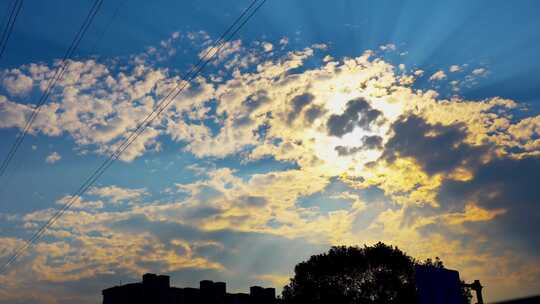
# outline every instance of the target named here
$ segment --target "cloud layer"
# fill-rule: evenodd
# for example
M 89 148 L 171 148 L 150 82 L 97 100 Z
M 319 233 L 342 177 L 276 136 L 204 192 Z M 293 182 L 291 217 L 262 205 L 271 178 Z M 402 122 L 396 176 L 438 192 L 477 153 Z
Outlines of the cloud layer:
M 448 266 L 459 269 L 466 279 L 482 278 L 492 296 L 538 290 L 540 274 L 539 253 L 535 233 L 539 228 L 539 194 L 534 184 L 540 171 L 539 150 L 540 118 L 515 101 L 492 96 L 483 100 L 445 99 L 435 90 L 418 90 L 414 83 L 424 72 L 395 66 L 370 50 L 351 58 L 332 59 L 325 45 L 314 45 L 298 50 L 277 50 L 277 43 L 259 42 L 245 47 L 242 41 L 232 41 L 206 77 L 201 75 L 145 133 L 120 158 L 127 163 L 150 153 L 159 153 L 163 144 L 177 145 L 199 160 L 191 182 L 171 182 L 166 198 L 154 199 L 161 194 L 109 185 L 93 188 L 58 223 L 36 247 L 5 275 L 0 277 L 0 298 L 6 301 L 39 299 L 44 303 L 60 303 L 79 296 L 83 301 L 96 302 L 95 290 L 82 292 L 62 286 L 87 284 L 99 289 L 119 278 L 135 279 L 144 271 L 168 272 L 181 283 L 207 275 L 230 280 L 239 287 L 257 281 L 266 284 L 282 284 L 296 262 L 332 244 L 392 243 L 417 257 L 442 256 Z M 92 60 L 72 61 L 66 74 L 33 126 L 32 135 L 54 137 L 66 134 L 82 159 L 86 152 L 104 154 L 115 148 L 181 79 L 172 72 L 156 65 L 176 53 L 179 41 L 209 41 L 204 33 L 174 33 L 170 39 L 142 54 L 105 64 Z M 33 107 L 24 101 L 26 95 L 40 91 L 53 73 L 54 66 L 31 64 L 3 72 L 5 96 L 0 96 L 0 128 L 22 128 Z M 215 166 L 216 160 L 237 155 L 246 166 L 267 160 L 290 167 L 260 173 L 246 172 Z M 4 220 L 30 234 L 52 214 L 53 208 L 22 214 L 2 214 Z M 12 248 L 23 241 L 20 235 L 0 236 L 1 248 Z M 447 76 L 441 69 L 426 78 L 441 83 Z M 30 286 L 38 286 L 32 295 L 15 292 Z M 463 66 L 449 66 L 450 73 L 461 73 Z M 471 74 L 485 76 L 486 70 L 478 67 Z M 381 51 L 394 52 L 396 47 L 384 46 Z M 60 205 L 70 197 L 61 197 Z

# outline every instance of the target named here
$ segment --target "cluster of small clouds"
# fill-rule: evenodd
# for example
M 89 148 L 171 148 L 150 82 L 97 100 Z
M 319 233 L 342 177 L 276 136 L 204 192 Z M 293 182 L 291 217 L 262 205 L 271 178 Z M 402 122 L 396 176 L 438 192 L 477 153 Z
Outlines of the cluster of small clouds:
M 3 79 L 2 84 L 3 86 L 11 96 L 24 96 L 29 93 L 32 89 L 34 82 L 32 78 L 24 74 L 18 69 L 13 69 L 2 72 L 2 77 Z
M 199 180 L 176 184 L 166 191 L 177 199 L 153 202 L 147 189 L 127 189 L 112 185 L 92 188 L 73 210 L 68 211 L 29 256 L 8 274 L 29 273 L 15 282 L 0 275 L 0 283 L 14 289 L 37 279 L 49 282 L 84 280 L 114 272 L 135 274 L 154 269 L 167 273 L 195 269 L 234 274 L 238 261 L 230 257 L 237 248 L 248 250 L 254 257 L 268 258 L 265 252 L 239 244 L 254 242 L 264 248 L 269 241 L 280 246 L 303 246 L 295 259 L 331 244 L 371 243 L 380 240 L 398 245 L 417 257 L 441 256 L 467 278 L 481 277 L 490 287 L 515 288 L 504 280 L 510 275 L 521 288 L 533 291 L 539 284 L 529 279 L 540 275 L 535 231 L 539 228 L 537 187 L 531 184 L 540 171 L 540 116 L 531 116 L 514 100 L 494 97 L 479 101 L 441 98 L 436 90 L 416 90 L 413 83 L 425 73 L 421 69 L 409 73 L 368 51 L 351 58 L 336 59 L 324 53 L 326 45 L 313 45 L 297 51 L 278 51 L 275 45 L 287 46 L 287 38 L 278 43 L 260 42 L 257 50 L 245 48 L 240 40 L 228 43 L 215 61 L 223 66 L 207 78 L 201 76 L 176 98 L 171 108 L 121 157 L 129 162 L 149 151 L 159 151 L 161 135 L 183 144 L 185 151 L 204 161 L 240 154 L 245 165 L 265 159 L 292 164 L 294 168 L 242 176 L 233 169 L 193 167 Z M 146 55 L 130 62 L 135 66 L 110 67 L 91 60 L 72 62 L 66 75 L 34 125 L 31 133 L 52 136 L 68 133 L 80 150 L 108 153 L 155 108 L 157 101 L 181 80 L 165 69 L 153 66 Z M 0 128 L 22 128 L 32 108 L 17 98 L 29 92 L 28 84 L 40 88 L 51 76 L 53 67 L 34 64 L 7 71 L 13 79 L 3 83 L 10 96 L 0 96 Z M 31 230 L 47 219 L 53 211 L 49 208 L 24 215 L 5 215 L 16 226 Z M 248 274 L 271 282 L 282 282 L 288 270 L 278 270 L 280 252 L 270 251 L 279 258 L 262 271 Z M 430 81 L 444 81 L 450 73 L 461 73 L 467 66 L 457 65 L 432 73 Z M 161 46 L 168 50 L 183 35 L 177 32 Z M 326 58 L 316 67 L 304 67 L 305 62 L 315 56 Z M 7 235 L 0 242 L 8 247 L 21 240 Z M 314 206 L 303 205 L 304 200 L 316 201 L 317 194 L 325 200 Z M 477 78 L 489 73 L 483 67 L 470 72 Z M 381 46 L 382 51 L 395 51 L 395 45 Z M 520 216 L 532 219 L 527 223 L 519 223 Z M 330 193 L 333 188 L 347 189 L 338 193 Z M 526 118 L 515 119 L 516 111 Z M 487 271 L 497 265 L 498 272 Z
M 394 51 L 398 48 L 397 47 L 395 44 L 391 43 L 388 44 L 379 46 L 380 50 L 385 51 Z
M 55 151 L 48 155 L 45 160 L 47 162 L 45 163 L 53 164 L 57 162 L 62 158 L 60 154 L 59 153 Z
M 149 194 L 145 189 L 127 189 L 112 185 L 113 186 L 98 187 L 94 187 L 89 190 L 87 194 L 91 195 L 108 198 L 113 203 L 117 203 L 123 201 L 136 201 Z
M 477 84 L 478 84 L 478 79 L 482 77 L 486 77 L 489 73 L 488 69 L 484 67 L 480 67 L 472 69 L 470 69 L 469 64 L 455 65 L 455 64 L 448 67 L 448 73 L 444 70 L 438 70 L 433 73 L 428 79 L 432 82 L 438 82 L 446 80 L 451 77 L 452 80 L 449 83 L 451 87 L 453 92 L 458 92 L 464 87 L 470 88 Z M 464 77 L 457 78 L 451 74 L 460 74 L 468 70 L 469 74 Z

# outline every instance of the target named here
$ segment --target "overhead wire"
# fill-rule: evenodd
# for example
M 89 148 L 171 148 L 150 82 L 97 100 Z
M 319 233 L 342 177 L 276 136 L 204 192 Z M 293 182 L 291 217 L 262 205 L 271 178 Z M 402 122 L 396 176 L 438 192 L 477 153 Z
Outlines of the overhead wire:
M 9 39 L 11 35 L 18 16 L 22 8 L 23 0 L 13 0 L 11 3 L 11 10 L 9 10 L 9 14 L 6 15 L 5 27 L 0 36 L 0 60 L 4 53 Z
M 113 13 L 103 27 L 101 31 L 97 35 L 97 37 L 94 42 L 90 52 L 89 54 L 92 55 L 94 54 L 98 46 L 108 30 L 114 22 L 117 17 L 124 6 L 126 4 L 127 0 L 121 0 L 116 7 Z
M 19 247 L 0 268 L 0 274 L 4 273 L 8 268 L 14 262 L 40 239 L 47 230 L 74 204 L 81 198 L 84 194 L 122 154 L 146 129 L 155 119 L 159 117 L 178 96 L 199 74 L 227 44 L 264 4 L 267 0 L 253 0 L 251 3 L 229 27 L 214 43 L 213 48 L 207 48 L 196 65 L 192 67 L 183 79 L 172 89 L 165 96 L 157 105 L 149 115 L 141 122 L 109 156 L 83 183 L 64 205 L 54 213 L 52 217 L 43 225 L 27 240 L 23 246 Z
M 23 129 L 17 136 L 8 153 L 0 166 L 0 178 L 4 175 L 6 171 L 31 128 L 36 118 L 58 82 L 62 79 L 69 66 L 70 61 L 87 31 L 100 8 L 104 0 L 95 0 L 83 23 L 79 29 L 61 61 L 52 78 L 50 78 L 43 93 L 37 103 L 32 110 L 31 114 L 27 120 Z

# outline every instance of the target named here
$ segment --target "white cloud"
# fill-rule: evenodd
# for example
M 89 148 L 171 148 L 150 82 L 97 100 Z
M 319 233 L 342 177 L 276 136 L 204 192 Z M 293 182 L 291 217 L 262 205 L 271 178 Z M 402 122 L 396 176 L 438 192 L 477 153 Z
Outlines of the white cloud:
M 47 162 L 45 163 L 53 164 L 57 162 L 62 158 L 60 154 L 57 152 L 53 152 L 47 156 L 45 160 Z
M 142 121 L 153 109 L 157 100 L 175 86 L 178 81 L 176 77 L 167 77 L 166 71 L 141 65 L 115 73 L 110 71 L 115 67 L 107 67 L 92 60 L 77 62 L 71 62 L 64 78 L 59 83 L 49 102 L 42 107 L 39 114 L 33 124 L 30 133 L 41 133 L 51 136 L 58 136 L 64 133 L 71 135 L 77 145 L 92 149 L 99 153 L 110 153 L 112 147 L 116 147 L 122 139 Z M 14 102 L 0 95 L 0 128 L 24 128 L 27 118 L 34 109 L 28 104 Z M 201 97 L 206 100 L 214 89 L 201 78 L 194 83 L 175 99 L 175 108 L 183 107 L 191 109 L 191 103 L 200 102 Z M 123 160 L 130 161 L 147 151 L 160 149 L 157 138 L 163 131 L 151 128 L 122 155 Z M 52 74 L 47 66 L 33 64 L 23 67 L 34 77 L 36 82 L 46 83 Z
M 124 201 L 129 201 L 138 200 L 149 194 L 145 189 L 136 189 L 124 188 L 113 185 L 109 186 L 101 187 L 93 187 L 87 192 L 89 196 L 90 195 L 96 196 L 104 198 L 108 198 L 112 203 L 118 203 Z
M 446 73 L 442 70 L 439 70 L 430 76 L 429 80 L 434 81 L 438 81 L 446 79 L 447 77 Z
M 4 96 L 0 96 L 0 128 L 11 128 L 16 127 L 23 128 L 26 122 L 26 116 L 30 115 L 31 110 L 28 106 L 10 101 Z
M 329 62 L 335 59 L 333 57 L 329 55 L 325 55 L 323 58 L 323 62 Z
M 265 52 L 271 52 L 273 49 L 273 45 L 271 43 L 267 42 L 263 42 L 262 45 L 263 48 Z
M 2 83 L 4 87 L 10 95 L 15 96 L 24 96 L 28 94 L 32 89 L 34 83 L 32 78 L 24 74 L 18 69 L 12 69 L 1 74 L 3 79 Z
M 477 68 L 472 71 L 472 75 L 478 76 L 482 76 L 486 75 L 487 71 L 487 69 L 483 68 Z
M 388 44 L 379 46 L 380 50 L 385 51 L 395 51 L 397 48 L 395 44 L 391 43 Z
M 212 61 L 214 65 L 216 65 L 222 62 L 230 56 L 235 53 L 237 53 L 243 50 L 242 41 L 240 40 L 235 40 L 231 41 L 228 41 L 224 43 L 222 47 L 221 46 L 218 53 L 218 48 L 211 45 L 199 52 L 199 59 L 205 58 L 209 58 L 214 55 L 216 59 Z
M 452 65 L 451 67 L 450 65 L 449 71 L 453 73 L 462 71 L 462 67 L 458 65 Z

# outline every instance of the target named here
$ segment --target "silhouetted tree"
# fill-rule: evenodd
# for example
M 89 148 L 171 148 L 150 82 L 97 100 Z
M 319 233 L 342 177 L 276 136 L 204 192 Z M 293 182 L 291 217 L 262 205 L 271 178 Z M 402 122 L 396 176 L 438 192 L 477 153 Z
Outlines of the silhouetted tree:
M 288 285 L 284 287 L 282 295 L 283 302 L 287 304 L 349 304 L 353 303 L 364 304 L 374 304 L 415 303 L 416 292 L 414 278 L 414 260 L 396 247 L 389 246 L 379 242 L 375 246 L 353 247 L 339 246 L 333 247 L 326 253 L 312 256 L 309 260 L 298 264 L 295 268 L 295 275 Z
M 444 265 L 444 264 L 440 258 L 439 257 L 435 257 L 435 260 L 431 259 L 432 258 L 428 258 L 422 263 L 418 263 L 421 264 L 423 264 L 421 265 L 437 268 L 445 268 Z

